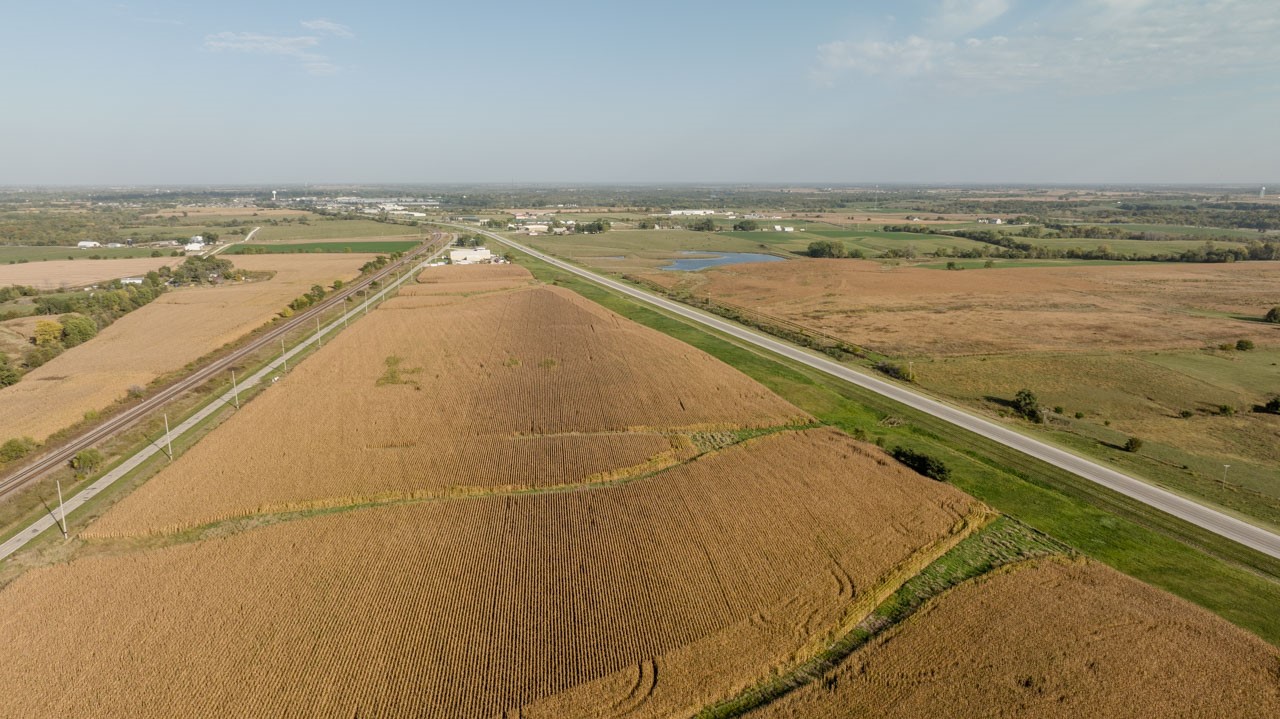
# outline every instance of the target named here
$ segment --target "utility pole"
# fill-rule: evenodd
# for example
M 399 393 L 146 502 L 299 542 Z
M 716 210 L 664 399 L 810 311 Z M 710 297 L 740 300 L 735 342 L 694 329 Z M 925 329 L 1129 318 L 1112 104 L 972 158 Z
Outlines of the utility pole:
M 232 369 L 231 374 L 233 385 L 233 390 L 235 406 L 237 410 L 240 408 L 240 405 L 238 397 L 238 386 L 234 369 Z
M 317 347 L 321 347 L 322 345 L 320 327 L 320 319 L 318 313 L 316 319 L 316 337 Z
M 282 358 L 282 366 L 284 371 L 287 371 L 287 358 L 286 354 L 284 338 L 281 337 Z
M 165 432 L 165 436 L 168 448 L 167 452 L 170 463 L 173 459 L 173 454 L 169 423 L 167 413 L 164 414 Z
M 1224 473 L 1223 480 L 1224 484 L 1226 484 L 1228 471 L 1231 465 L 1227 464 L 1223 464 L 1224 469 Z
M 68 537 L 68 532 L 66 518 L 65 508 L 59 480 L 56 481 L 58 494 L 61 519 L 60 528 L 65 541 Z

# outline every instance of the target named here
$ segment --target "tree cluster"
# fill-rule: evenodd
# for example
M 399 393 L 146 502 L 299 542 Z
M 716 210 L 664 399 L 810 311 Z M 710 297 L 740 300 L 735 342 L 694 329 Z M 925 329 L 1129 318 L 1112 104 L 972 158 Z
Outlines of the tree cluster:
M 810 243 L 807 249 L 807 253 L 810 257 L 821 258 L 844 258 L 849 257 L 849 252 L 846 246 L 842 243 L 831 240 L 819 240 Z
M 192 256 L 188 258 L 180 265 L 170 271 L 170 284 L 177 286 L 186 285 L 213 284 L 224 280 L 235 280 L 242 279 L 245 273 L 236 269 L 230 260 L 223 259 L 215 256 L 205 257 Z
M 611 230 L 611 224 L 608 220 L 596 219 L 596 220 L 576 225 L 576 231 L 581 233 L 596 234 L 605 232 Z
M 1038 399 L 1035 394 L 1028 389 L 1021 389 L 1016 394 L 1012 404 L 1014 410 L 1019 414 L 1030 421 L 1037 423 L 1044 423 L 1044 414 L 1039 404 Z
M 947 481 L 950 477 L 950 469 L 943 461 L 923 453 L 902 447 L 895 447 L 890 453 L 896 460 L 920 474 L 938 481 Z

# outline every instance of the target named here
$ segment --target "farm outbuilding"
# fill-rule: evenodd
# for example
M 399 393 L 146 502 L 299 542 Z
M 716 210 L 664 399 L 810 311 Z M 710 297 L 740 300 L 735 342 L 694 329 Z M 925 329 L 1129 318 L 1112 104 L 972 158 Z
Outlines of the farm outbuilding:
M 450 251 L 450 263 L 457 265 L 487 263 L 493 260 L 492 252 L 486 248 L 465 248 L 463 249 L 455 249 Z

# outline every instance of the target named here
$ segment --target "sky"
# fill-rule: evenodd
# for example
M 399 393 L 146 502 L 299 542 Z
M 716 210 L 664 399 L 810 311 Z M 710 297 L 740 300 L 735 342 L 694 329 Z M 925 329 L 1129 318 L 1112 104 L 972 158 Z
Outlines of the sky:
M 0 113 L 0 185 L 394 183 L 1266 183 L 1280 184 L 1280 9 L 1275 0 L 933 0 L 892 2 L 661 0 L 646 2 L 308 2 L 0 0 L 0 61 L 6 69 Z

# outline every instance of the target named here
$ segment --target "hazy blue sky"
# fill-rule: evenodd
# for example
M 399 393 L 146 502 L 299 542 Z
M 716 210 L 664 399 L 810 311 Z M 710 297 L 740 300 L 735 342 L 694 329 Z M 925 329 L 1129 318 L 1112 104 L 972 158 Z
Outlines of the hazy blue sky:
M 655 182 L 1280 182 L 1280 4 L 1275 0 L 930 0 L 926 2 L 743 1 L 547 2 L 99 2 L 8 2 L 0 17 L 0 59 L 6 69 L 0 116 L 0 184 L 363 182 Z

